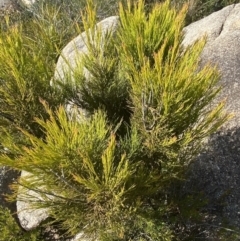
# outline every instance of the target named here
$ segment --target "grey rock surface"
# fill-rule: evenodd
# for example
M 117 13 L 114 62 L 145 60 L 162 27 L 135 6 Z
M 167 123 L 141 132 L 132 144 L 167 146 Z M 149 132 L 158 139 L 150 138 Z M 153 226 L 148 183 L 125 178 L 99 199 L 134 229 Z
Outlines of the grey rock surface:
M 17 213 L 20 224 L 25 230 L 30 230 L 38 226 L 43 221 L 48 218 L 49 214 L 47 209 L 35 209 L 31 207 L 31 203 L 26 200 L 27 195 L 29 197 L 29 201 L 31 199 L 37 200 L 41 200 L 41 198 L 39 194 L 31 190 L 26 190 L 25 188 L 24 192 L 24 197 L 23 199 L 21 194 L 18 194 L 16 205 L 17 209 Z M 32 174 L 25 171 L 22 171 L 21 176 L 21 178 L 25 178 Z M 20 189 L 24 189 L 24 187 L 19 186 Z
M 0 7 L 3 8 L 6 6 L 11 4 L 13 2 L 10 0 L 0 0 Z
M 240 76 L 240 3 L 235 5 L 231 5 L 225 8 L 220 11 L 216 12 L 201 20 L 191 24 L 185 28 L 185 37 L 183 43 L 185 46 L 193 43 L 195 40 L 207 35 L 207 42 L 202 55 L 202 64 L 209 62 L 215 65 L 220 69 L 221 79 L 220 83 L 223 88 L 221 95 L 218 98 L 218 100 L 227 98 L 227 111 L 235 113 L 235 117 L 224 128 L 232 128 L 240 125 L 240 103 L 239 98 L 240 82 L 239 84 Z
M 75 234 L 75 238 L 74 236 L 70 241 L 89 241 L 91 240 L 84 237 L 84 233 L 82 232 L 81 232 L 79 233 L 76 235 Z
M 185 46 L 193 44 L 194 42 L 205 35 L 207 36 L 208 42 L 209 43 L 210 43 L 216 39 L 221 33 L 226 20 L 229 16 L 235 5 L 230 5 L 217 12 L 215 12 L 208 16 L 200 20 L 189 25 L 184 29 L 185 33 L 185 36 L 183 41 L 183 45 Z
M 184 189 L 188 192 L 203 192 L 209 201 L 207 210 L 211 225 L 215 227 L 215 231 L 219 231 L 221 226 L 229 225 L 239 232 L 240 223 L 240 4 L 234 4 L 214 13 L 203 19 L 191 24 L 185 28 L 185 37 L 183 42 L 184 46 L 191 44 L 196 40 L 207 34 L 207 43 L 203 51 L 201 58 L 201 63 L 205 64 L 209 62 L 217 66 L 220 71 L 221 76 L 220 83 L 222 91 L 215 101 L 226 99 L 226 108 L 227 112 L 234 113 L 234 117 L 222 127 L 220 131 L 212 136 L 209 140 L 206 148 L 192 165 L 188 180 Z M 238 239 L 235 240 L 240 240 L 240 236 L 238 232 Z
M 30 6 L 36 2 L 36 0 L 21 0 L 21 2 L 25 5 L 29 7 Z

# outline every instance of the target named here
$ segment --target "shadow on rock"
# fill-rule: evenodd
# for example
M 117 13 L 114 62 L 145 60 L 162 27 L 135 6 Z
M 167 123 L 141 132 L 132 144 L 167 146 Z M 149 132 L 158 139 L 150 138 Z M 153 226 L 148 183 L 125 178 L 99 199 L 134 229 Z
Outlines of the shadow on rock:
M 202 197 L 208 202 L 201 209 L 204 218 L 201 223 L 197 225 L 202 238 L 195 240 L 226 240 L 221 238 L 226 235 L 227 240 L 240 240 L 240 160 L 240 128 L 236 129 L 217 133 L 212 136 L 203 152 L 197 157 L 196 161 L 192 163 L 186 182 L 181 189 L 182 197 L 189 195 L 196 196 L 197 193 L 202 195 Z

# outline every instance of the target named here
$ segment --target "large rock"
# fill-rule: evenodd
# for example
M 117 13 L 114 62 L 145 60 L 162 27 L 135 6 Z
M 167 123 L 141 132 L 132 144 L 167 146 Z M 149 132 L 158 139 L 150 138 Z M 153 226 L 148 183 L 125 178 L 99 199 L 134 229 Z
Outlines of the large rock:
M 208 207 L 206 208 L 211 226 L 219 227 L 228 225 L 239 229 L 240 225 L 240 127 L 240 47 L 240 4 L 235 5 L 231 5 L 219 11 L 214 13 L 203 19 L 191 24 L 185 28 L 185 37 L 183 43 L 186 46 L 205 35 L 207 36 L 207 43 L 202 54 L 201 60 L 202 64 L 209 62 L 217 66 L 221 74 L 220 84 L 223 88 L 221 94 L 217 97 L 217 101 L 226 99 L 226 110 L 235 114 L 234 118 L 223 126 L 221 130 L 210 138 L 207 147 L 192 165 L 190 176 L 184 189 L 193 193 L 202 192 L 206 196 L 209 201 Z M 219 231 L 216 227 L 214 231 Z
M 207 44 L 204 49 L 202 56 L 202 62 L 205 63 L 210 62 L 217 65 L 221 74 L 221 80 L 220 84 L 223 86 L 223 90 L 218 99 L 222 99 L 227 98 L 227 111 L 235 113 L 235 118 L 225 126 L 229 129 L 240 125 L 240 112 L 238 111 L 240 108 L 239 94 L 240 86 L 239 80 L 240 76 L 240 3 L 235 5 L 231 5 L 197 22 L 193 23 L 185 28 L 185 38 L 183 42 L 186 45 L 192 44 L 195 40 L 201 38 L 206 34 L 208 38 Z

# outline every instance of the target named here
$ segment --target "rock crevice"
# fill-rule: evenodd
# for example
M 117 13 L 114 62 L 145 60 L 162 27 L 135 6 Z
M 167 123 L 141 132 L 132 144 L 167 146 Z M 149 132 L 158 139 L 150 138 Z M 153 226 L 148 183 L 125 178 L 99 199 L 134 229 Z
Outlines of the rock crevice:
M 228 15 L 227 15 L 220 28 L 218 35 L 218 37 L 221 35 L 224 30 L 224 27 L 226 22 L 228 18 L 231 14 L 233 11 L 235 7 L 235 4 L 234 4 L 230 6 L 234 6 L 233 7 L 230 11 Z

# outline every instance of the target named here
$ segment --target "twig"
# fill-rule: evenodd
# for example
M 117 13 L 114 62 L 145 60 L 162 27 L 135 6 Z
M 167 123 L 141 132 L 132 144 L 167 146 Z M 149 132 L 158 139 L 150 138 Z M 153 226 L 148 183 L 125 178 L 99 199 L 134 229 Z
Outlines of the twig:
M 150 106 L 152 102 L 152 91 L 150 91 L 149 97 L 147 103 L 146 101 L 146 97 L 144 93 L 142 93 L 142 98 L 141 96 L 142 102 L 142 118 L 144 126 L 147 131 L 151 131 L 155 126 L 156 124 L 156 120 L 155 116 L 153 112 L 154 112 Z M 151 112 L 151 114 L 153 118 L 154 119 L 152 124 L 151 125 L 147 124 L 147 120 L 146 120 L 148 113 L 149 109 Z

